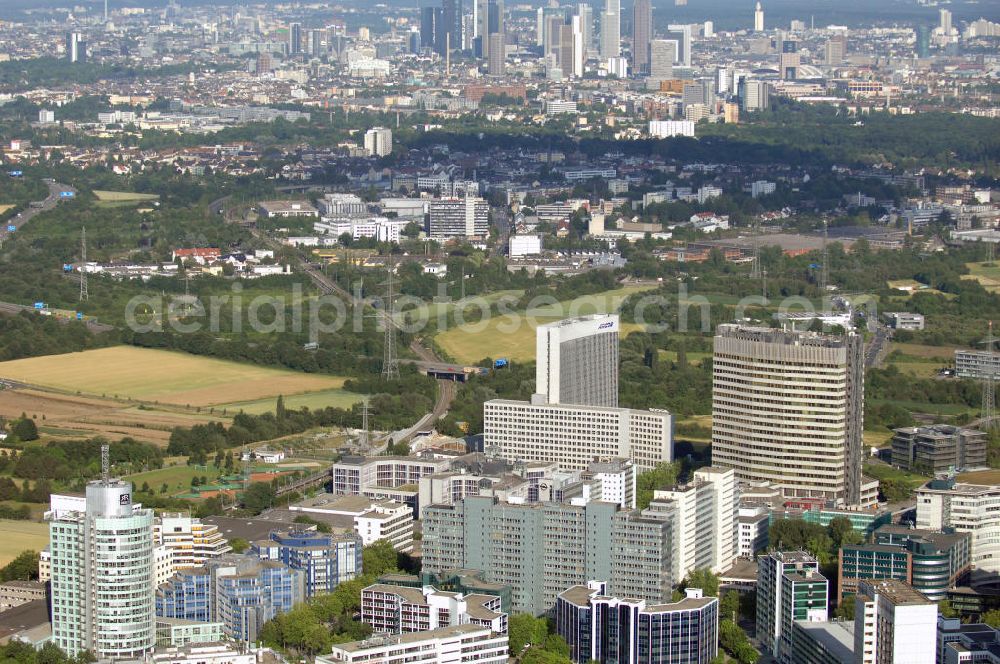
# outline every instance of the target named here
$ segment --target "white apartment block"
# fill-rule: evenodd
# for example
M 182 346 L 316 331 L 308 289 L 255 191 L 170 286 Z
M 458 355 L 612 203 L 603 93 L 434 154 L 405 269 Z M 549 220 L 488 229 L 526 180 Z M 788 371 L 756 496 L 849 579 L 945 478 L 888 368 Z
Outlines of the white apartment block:
M 484 444 L 487 449 L 497 449 L 501 457 L 512 462 L 520 461 L 557 462 L 563 470 L 583 470 L 594 460 L 616 457 L 631 459 L 640 470 L 653 469 L 657 464 L 672 461 L 673 420 L 670 412 L 663 410 L 643 411 L 609 407 L 536 403 L 496 399 L 484 403 Z
M 402 231 L 410 222 L 406 220 L 395 220 L 382 217 L 371 217 L 367 218 L 326 218 L 314 223 L 313 230 L 318 234 L 332 236 L 338 238 L 346 233 L 354 239 L 373 238 L 381 242 L 399 242 L 402 236 Z
M 175 513 L 164 513 L 155 520 L 153 528 L 154 545 L 164 547 L 171 553 L 171 565 L 174 570 L 200 566 L 210 559 L 216 558 L 232 551 L 231 547 L 215 525 L 201 523 L 200 519 L 194 518 L 187 514 Z
M 365 132 L 364 139 L 364 146 L 365 150 L 369 156 L 383 157 L 392 153 L 393 145 L 393 138 L 391 129 L 380 127 L 375 127 Z
M 1000 572 L 1000 485 L 978 485 L 958 483 L 948 479 L 930 481 L 917 490 L 917 508 L 916 527 L 925 529 L 938 530 L 946 527 L 953 528 L 958 532 L 971 532 L 971 557 L 974 568 L 991 572 Z
M 713 464 L 736 469 L 737 479 L 743 482 L 768 481 L 781 489 L 787 498 L 807 498 L 855 506 L 862 502 L 862 460 L 863 376 L 862 337 L 852 332 L 840 336 L 795 332 L 735 325 L 719 325 L 714 341 L 713 370 L 713 417 L 712 442 Z
M 509 243 L 509 257 L 515 258 L 542 254 L 542 235 L 520 234 L 510 236 Z
M 396 634 L 426 631 L 455 625 L 470 624 L 487 628 L 496 633 L 507 633 L 507 614 L 501 611 L 501 597 L 494 595 L 457 593 L 440 591 L 431 586 L 417 588 L 385 584 L 374 584 L 363 589 L 361 596 L 361 621 L 372 626 L 374 633 Z
M 449 470 L 451 461 L 444 459 L 422 459 L 400 456 L 385 456 L 383 457 L 346 457 L 332 465 L 332 493 L 339 495 L 365 495 L 366 491 L 381 489 L 391 489 L 406 485 L 417 485 L 424 476 Z
M 758 181 L 751 182 L 751 194 L 752 198 L 756 198 L 774 193 L 776 189 L 776 183 L 763 180 Z
M 355 664 L 377 662 L 381 664 L 507 664 L 509 659 L 507 634 L 494 634 L 490 629 L 474 625 L 457 625 L 426 631 L 398 635 L 374 636 L 363 641 L 335 645 L 330 653 L 316 657 L 317 664 Z
M 673 570 L 674 578 L 679 579 L 695 569 L 708 568 L 717 573 L 729 569 L 737 557 L 735 529 L 737 509 L 735 471 L 730 468 L 707 467 L 695 471 L 692 483 L 654 492 L 654 501 L 673 505 L 676 515 L 675 520 Z
M 413 509 L 408 505 L 390 500 L 373 500 L 360 496 L 350 496 L 334 499 L 321 496 L 289 507 L 293 511 L 348 517 L 353 520 L 354 530 L 361 538 L 364 546 L 383 540 L 389 541 L 398 552 L 410 552 L 413 548 Z
M 695 137 L 695 122 L 688 120 L 653 120 L 649 122 L 649 133 L 652 138 L 667 138 L 677 136 Z
M 935 664 L 937 652 L 937 625 L 938 605 L 901 580 L 861 580 L 855 600 L 855 614 L 854 647 L 855 661 L 859 664 Z
M 737 555 L 741 558 L 751 559 L 755 557 L 756 553 L 767 548 L 768 541 L 769 511 L 766 507 L 759 506 L 742 507 L 738 510 L 737 521 Z
M 184 646 L 159 649 L 145 659 L 145 664 L 257 664 L 257 653 L 251 651 L 247 652 L 232 645 L 223 643 L 208 643 L 204 644 L 189 644 Z
M 489 234 L 489 204 L 481 198 L 468 196 L 463 198 L 445 198 L 432 201 L 430 205 L 428 231 L 429 237 L 441 239 L 456 237 L 482 237 Z
M 364 215 L 367 214 L 367 204 L 360 197 L 355 194 L 345 193 L 326 193 L 323 198 L 317 201 L 317 206 L 321 216 L 327 217 Z

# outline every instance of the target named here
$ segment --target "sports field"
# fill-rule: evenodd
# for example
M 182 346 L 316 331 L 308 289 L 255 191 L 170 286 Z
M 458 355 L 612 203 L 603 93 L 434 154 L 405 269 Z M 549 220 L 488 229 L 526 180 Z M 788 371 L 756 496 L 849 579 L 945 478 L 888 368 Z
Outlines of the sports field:
M 39 551 L 49 544 L 49 528 L 47 523 L 18 520 L 0 520 L 0 566 L 5 565 L 15 558 L 23 551 L 28 550 Z
M 147 194 L 131 192 L 126 192 L 99 190 L 94 190 L 93 194 L 97 197 L 99 201 L 106 202 L 138 202 L 158 200 L 160 195 L 152 194 Z
M 334 376 L 307 374 L 168 351 L 121 346 L 83 352 L 23 359 L 0 363 L 0 377 L 19 382 L 71 393 L 79 392 L 97 396 L 193 407 L 211 407 L 235 402 L 250 401 L 338 389 L 344 384 L 344 378 Z

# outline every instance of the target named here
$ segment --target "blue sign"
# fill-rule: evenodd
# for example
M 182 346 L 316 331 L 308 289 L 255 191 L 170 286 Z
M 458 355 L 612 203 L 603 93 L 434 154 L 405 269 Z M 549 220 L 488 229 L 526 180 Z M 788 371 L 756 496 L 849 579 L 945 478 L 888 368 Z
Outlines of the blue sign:
M 10 232 L 15 232 L 17 229 L 16 225 L 10 224 L 7 227 L 7 231 Z
M 501 358 L 494 361 L 494 368 L 500 368 L 508 366 L 509 362 L 507 358 Z
M 815 263 L 811 263 L 809 266 L 810 269 L 818 269 L 820 266 L 820 264 Z
M 60 197 L 67 198 L 71 198 L 75 196 L 75 193 L 72 191 L 64 191 L 60 192 Z
M 39 309 L 37 310 L 45 309 L 46 307 L 45 303 L 43 302 L 35 302 L 34 305 L 34 309 Z
M 72 264 L 63 264 L 63 271 L 69 273 L 67 272 L 72 272 L 73 268 Z
M 23 172 L 20 170 L 11 170 L 13 171 L 9 171 L 9 176 L 12 177 L 19 177 L 23 176 Z
M 79 320 L 83 320 L 83 316 L 82 312 L 76 312 L 76 319 Z

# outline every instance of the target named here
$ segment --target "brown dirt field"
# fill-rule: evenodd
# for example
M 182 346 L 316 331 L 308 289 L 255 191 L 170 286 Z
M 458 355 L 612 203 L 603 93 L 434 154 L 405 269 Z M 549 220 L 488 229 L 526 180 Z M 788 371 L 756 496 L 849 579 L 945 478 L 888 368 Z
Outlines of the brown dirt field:
M 191 412 L 175 412 L 168 410 L 140 410 L 131 403 L 99 398 L 61 394 L 33 389 L 0 390 L 0 416 L 15 418 L 24 413 L 34 418 L 39 426 L 53 431 L 49 434 L 43 430 L 43 435 L 51 437 L 88 437 L 99 435 L 114 439 L 126 436 L 163 446 L 167 445 L 171 429 L 176 426 L 189 426 L 214 420 L 223 421 L 229 420 L 225 416 Z

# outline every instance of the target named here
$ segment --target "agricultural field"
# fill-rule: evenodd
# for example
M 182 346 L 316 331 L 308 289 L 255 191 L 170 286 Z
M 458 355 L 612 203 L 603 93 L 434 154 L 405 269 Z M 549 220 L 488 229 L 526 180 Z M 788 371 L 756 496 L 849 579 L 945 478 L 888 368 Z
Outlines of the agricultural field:
M 6 565 L 25 550 L 39 551 L 49 544 L 49 528 L 47 523 L 18 520 L 0 520 L 0 566 Z
M 489 320 L 465 324 L 439 333 L 435 338 L 439 347 L 457 362 L 469 364 L 477 362 L 485 357 L 506 358 L 515 361 L 533 361 L 535 354 L 535 337 L 537 325 L 556 321 L 567 317 L 598 313 L 610 313 L 618 310 L 625 298 L 634 293 L 656 289 L 654 285 L 618 289 L 581 297 L 565 302 L 546 304 L 513 314 L 497 316 Z M 623 323 L 620 331 L 623 336 L 641 329 L 640 325 Z
M 98 200 L 102 202 L 139 202 L 154 201 L 159 199 L 159 195 L 155 194 L 147 194 L 131 192 L 126 192 L 99 190 L 94 190 L 93 193 Z
M 120 346 L 75 353 L 31 358 L 0 363 L 0 376 L 9 380 L 58 391 L 99 397 L 198 408 L 210 408 L 230 403 L 274 398 L 282 394 L 288 396 L 342 388 L 345 379 L 340 377 L 301 373 L 167 351 Z
M 41 390 L 20 388 L 0 390 L 0 415 L 10 420 L 24 414 L 35 419 L 41 435 L 47 438 L 74 438 L 102 436 L 112 439 L 128 436 L 138 440 L 166 446 L 172 428 L 229 419 L 218 412 L 214 415 L 207 412 L 197 413 L 178 407 L 160 406 L 156 407 L 138 406 L 134 403 L 117 400 L 63 394 Z
M 921 378 L 934 378 L 940 369 L 954 365 L 954 346 L 932 346 L 909 343 L 899 343 L 893 342 L 890 347 L 889 364 L 899 369 L 902 373 Z

